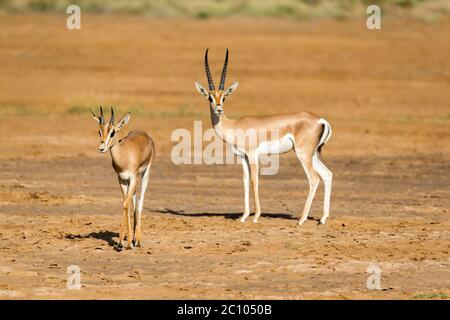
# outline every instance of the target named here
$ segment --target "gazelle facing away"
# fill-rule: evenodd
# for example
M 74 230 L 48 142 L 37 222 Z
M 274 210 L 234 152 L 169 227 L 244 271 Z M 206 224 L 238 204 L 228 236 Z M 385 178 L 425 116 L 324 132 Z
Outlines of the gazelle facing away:
M 292 113 L 260 117 L 244 117 L 237 119 L 230 119 L 225 116 L 223 106 L 225 99 L 235 91 L 238 85 L 237 80 L 225 90 L 224 88 L 228 61 L 228 48 L 227 50 L 219 87 L 215 89 L 208 63 L 208 50 L 207 48 L 204 61 L 209 90 L 205 89 L 199 82 L 195 83 L 198 92 L 206 97 L 209 101 L 212 124 L 218 137 L 231 146 L 236 154 L 241 157 L 243 166 L 243 176 L 245 203 L 243 217 L 239 220 L 243 223 L 250 214 L 249 203 L 249 183 L 251 178 L 253 187 L 255 207 L 255 216 L 253 222 L 257 222 L 261 212 L 258 192 L 259 156 L 264 154 L 282 154 L 294 150 L 305 172 L 309 182 L 309 193 L 299 222 L 300 226 L 306 221 L 316 191 L 319 183 L 319 176 L 323 180 L 325 188 L 324 197 L 324 211 L 320 223 L 324 225 L 329 214 L 332 179 L 332 174 L 319 158 L 320 150 L 330 137 L 332 132 L 330 124 L 325 120 L 309 112 Z M 257 140 L 253 143 L 247 143 L 243 145 L 237 142 L 243 138 L 238 133 L 247 132 L 246 141 L 251 136 Z M 273 134 L 264 138 L 265 134 L 257 134 L 262 131 Z
M 119 237 L 118 248 L 122 249 L 125 233 L 127 236 L 127 249 L 133 246 L 141 246 L 142 237 L 141 224 L 141 215 L 143 207 L 144 196 L 147 188 L 151 164 L 155 156 L 155 148 L 154 143 L 150 136 L 144 132 L 138 131 L 132 131 L 124 138 L 118 139 L 118 133 L 129 121 L 131 116 L 129 112 L 115 124 L 113 107 L 111 110 L 111 116 L 108 124 L 105 122 L 102 109 L 100 106 L 100 116 L 96 116 L 91 109 L 92 116 L 99 123 L 99 130 L 100 142 L 99 151 L 104 153 L 110 150 L 112 161 L 112 165 L 118 176 L 119 183 L 123 194 L 123 212 L 122 223 Z M 137 181 L 139 174 L 141 177 L 141 189 L 138 204 L 136 207 L 136 191 Z M 134 234 L 132 243 L 131 214 L 130 216 L 131 204 L 133 204 L 134 216 Z

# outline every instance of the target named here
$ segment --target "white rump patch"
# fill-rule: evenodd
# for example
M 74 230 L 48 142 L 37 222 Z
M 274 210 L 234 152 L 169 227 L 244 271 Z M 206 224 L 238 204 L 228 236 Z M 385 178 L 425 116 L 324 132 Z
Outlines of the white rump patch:
M 331 126 L 327 120 L 326 122 L 326 120 L 322 118 L 318 120 L 318 123 L 320 123 L 324 125 L 324 131 L 318 145 L 319 146 L 323 145 L 321 144 L 326 144 L 327 142 L 330 138 L 332 134 L 332 131 Z

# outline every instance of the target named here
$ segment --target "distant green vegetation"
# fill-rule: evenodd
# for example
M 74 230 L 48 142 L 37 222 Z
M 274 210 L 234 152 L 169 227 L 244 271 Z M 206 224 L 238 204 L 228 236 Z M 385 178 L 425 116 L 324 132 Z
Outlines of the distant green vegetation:
M 122 115 L 129 112 L 133 115 L 145 117 L 158 118 L 189 118 L 198 117 L 203 114 L 199 112 L 194 112 L 189 110 L 188 106 L 180 106 L 177 110 L 157 111 L 153 111 L 143 107 L 139 106 L 131 106 L 126 108 L 114 107 L 115 114 Z M 67 109 L 67 113 L 72 115 L 81 114 L 90 115 L 89 108 L 88 106 L 78 105 L 73 105 Z M 109 116 L 109 107 L 104 107 L 104 110 L 108 118 Z M 92 108 L 97 112 L 97 108 Z
M 90 117 L 90 112 L 89 110 L 90 106 L 78 104 L 66 108 L 56 109 L 44 108 L 27 106 L 21 103 L 5 104 L 0 103 L 0 116 L 41 116 L 58 115 L 83 116 Z M 128 112 L 135 116 L 143 117 L 176 119 L 183 118 L 197 118 L 203 116 L 203 112 L 192 111 L 190 107 L 186 105 L 181 105 L 175 109 L 162 111 L 157 108 L 154 110 L 140 106 L 118 107 L 114 107 L 114 111 L 118 116 L 122 116 Z M 105 114 L 108 119 L 110 114 L 109 107 L 104 107 Z M 98 112 L 98 108 L 93 107 L 94 112 Z
M 444 0 L 115 0 L 111 1 L 101 0 L 0 0 L 0 10 L 11 12 L 64 12 L 68 5 L 75 4 L 79 5 L 83 12 L 100 13 L 139 14 L 154 17 L 189 17 L 203 19 L 214 17 L 266 17 L 300 19 L 329 18 L 343 19 L 366 14 L 365 9 L 370 4 L 377 4 L 381 6 L 383 13 L 394 14 L 401 14 L 406 13 L 412 16 L 424 20 L 431 21 L 450 15 L 450 0 Z
M 0 104 L 0 116 L 16 115 L 20 116 L 27 115 L 32 115 L 34 114 L 33 110 L 22 104 L 18 103 L 17 104 L 7 105 Z
M 413 299 L 448 299 L 450 298 L 447 294 L 443 293 L 435 293 L 431 294 L 420 294 L 413 297 Z

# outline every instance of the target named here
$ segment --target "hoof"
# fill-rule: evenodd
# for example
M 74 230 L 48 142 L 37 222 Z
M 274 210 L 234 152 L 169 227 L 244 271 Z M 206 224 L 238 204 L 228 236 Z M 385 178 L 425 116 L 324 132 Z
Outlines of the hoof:
M 141 247 L 141 243 L 135 240 L 133 240 L 132 245 L 133 248 Z
M 238 220 L 242 223 L 244 223 L 246 219 L 244 218 L 242 218 Z
M 253 219 L 253 223 L 258 223 L 258 220 L 257 219 Z
M 325 225 L 326 221 L 327 220 L 319 220 L 318 225 Z
M 303 221 L 299 221 L 298 224 L 300 226 L 302 226 L 305 221 L 304 219 Z

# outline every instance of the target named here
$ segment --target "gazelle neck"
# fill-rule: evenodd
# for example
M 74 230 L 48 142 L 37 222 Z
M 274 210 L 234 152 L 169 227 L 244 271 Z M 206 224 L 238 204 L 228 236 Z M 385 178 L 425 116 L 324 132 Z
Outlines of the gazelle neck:
M 223 113 L 219 115 L 213 112 L 212 108 L 210 108 L 211 119 L 212 125 L 218 137 L 227 142 L 226 131 L 232 129 L 232 127 L 234 120 L 230 119 Z
M 121 139 L 118 138 L 120 137 L 117 137 L 116 140 L 113 145 L 110 149 L 110 154 L 113 161 L 116 162 L 117 159 L 120 158 L 121 154 L 121 148 L 122 150 L 120 143 Z

